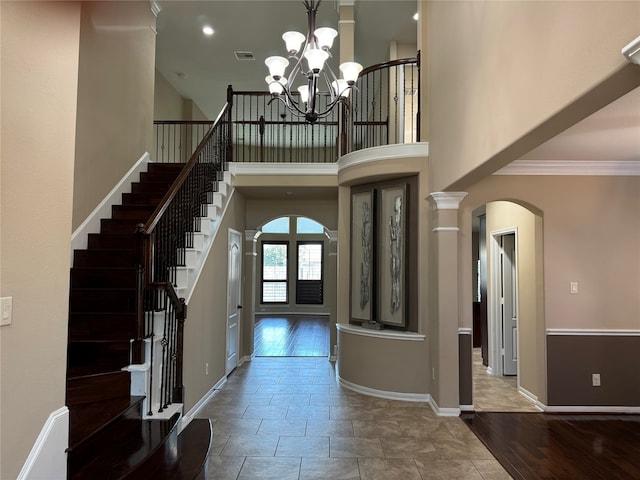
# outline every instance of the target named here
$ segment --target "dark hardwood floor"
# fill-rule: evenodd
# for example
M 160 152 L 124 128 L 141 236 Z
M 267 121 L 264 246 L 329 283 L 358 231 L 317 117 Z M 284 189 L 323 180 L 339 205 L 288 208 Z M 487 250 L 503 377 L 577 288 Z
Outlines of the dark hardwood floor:
M 254 333 L 254 348 L 255 356 L 272 356 L 276 357 L 283 356 L 329 356 L 329 316 L 291 315 L 273 316 L 257 316 Z
M 529 413 L 507 413 L 478 412 L 461 415 L 462 419 L 487 447 L 514 479 L 535 480 L 539 479 L 622 480 L 640 479 L 640 415 L 580 415 Z

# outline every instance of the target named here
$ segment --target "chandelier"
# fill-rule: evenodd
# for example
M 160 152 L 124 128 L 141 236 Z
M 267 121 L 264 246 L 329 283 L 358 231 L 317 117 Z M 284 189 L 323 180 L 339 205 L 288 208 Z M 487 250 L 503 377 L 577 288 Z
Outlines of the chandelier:
M 308 20 L 308 29 L 306 37 L 301 33 L 293 31 L 286 32 L 281 36 L 285 42 L 288 58 L 277 56 L 268 57 L 265 61 L 270 73 L 265 79 L 273 98 L 269 103 L 277 98 L 296 116 L 303 118 L 310 123 L 327 116 L 339 102 L 346 100 L 362 68 L 360 64 L 353 62 L 342 63 L 339 68 L 344 78 L 337 78 L 326 61 L 331 57 L 330 49 L 338 32 L 331 28 L 316 28 L 316 16 L 321 0 L 306 0 L 301 3 L 306 7 Z M 298 95 L 294 95 L 291 90 L 299 79 L 303 79 L 303 84 L 297 87 Z M 295 65 L 289 74 L 289 78 L 285 77 L 286 69 L 291 62 Z M 328 99 L 322 105 L 320 95 Z M 306 61 L 307 68 L 305 71 L 303 57 Z

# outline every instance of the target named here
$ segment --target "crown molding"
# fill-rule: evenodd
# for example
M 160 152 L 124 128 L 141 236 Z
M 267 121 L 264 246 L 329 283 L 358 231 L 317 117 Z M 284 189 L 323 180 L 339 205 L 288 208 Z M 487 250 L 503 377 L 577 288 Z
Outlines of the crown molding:
M 578 176 L 640 176 L 640 161 L 576 161 L 532 160 L 517 160 L 493 173 L 493 175 L 555 175 Z
M 155 0 L 150 0 L 150 7 L 153 14 L 156 18 L 162 9 L 158 2 Z

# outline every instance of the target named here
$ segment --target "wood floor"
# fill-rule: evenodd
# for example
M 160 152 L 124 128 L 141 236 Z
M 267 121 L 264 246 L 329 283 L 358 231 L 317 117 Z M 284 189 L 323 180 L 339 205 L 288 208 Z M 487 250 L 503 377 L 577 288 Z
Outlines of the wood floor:
M 257 316 L 254 333 L 254 350 L 255 356 L 283 357 L 304 356 L 308 357 L 321 356 L 327 357 L 329 353 L 329 316 L 290 315 L 284 316 Z
M 640 479 L 640 415 L 577 415 L 530 413 L 507 413 L 478 412 L 461 415 L 463 420 L 485 445 L 514 479 L 536 480 L 540 479 L 621 480 Z

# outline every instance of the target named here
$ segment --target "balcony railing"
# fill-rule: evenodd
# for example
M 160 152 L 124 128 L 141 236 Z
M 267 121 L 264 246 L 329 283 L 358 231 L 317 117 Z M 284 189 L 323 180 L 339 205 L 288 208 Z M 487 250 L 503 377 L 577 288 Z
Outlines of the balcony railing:
M 233 147 L 232 162 L 303 162 L 326 163 L 335 162 L 341 155 L 353 151 L 383 145 L 419 142 L 420 68 L 419 57 L 386 62 L 363 70 L 351 94 L 348 105 L 341 111 L 338 107 L 327 117 L 311 124 L 292 116 L 279 100 L 273 100 L 269 92 L 235 91 L 229 85 L 226 102 L 231 106 L 231 136 Z M 321 97 L 320 102 L 326 102 L 327 98 Z

